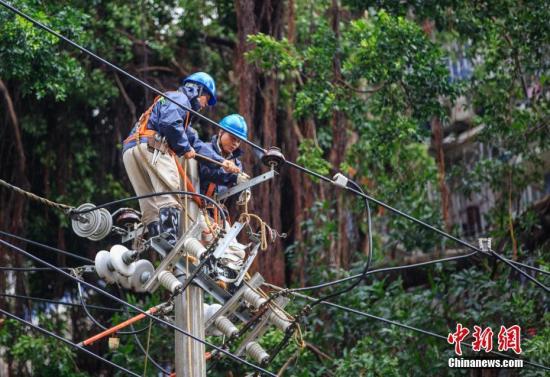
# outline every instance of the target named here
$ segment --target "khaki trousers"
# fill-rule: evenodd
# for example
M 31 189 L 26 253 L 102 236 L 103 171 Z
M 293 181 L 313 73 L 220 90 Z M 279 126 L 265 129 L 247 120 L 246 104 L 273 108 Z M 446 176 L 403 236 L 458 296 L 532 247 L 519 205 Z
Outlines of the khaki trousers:
M 123 161 L 125 168 L 135 192 L 138 196 L 167 191 L 181 191 L 179 172 L 172 156 L 167 153 L 160 155 L 155 165 L 152 166 L 142 159 L 145 158 L 151 163 L 153 155 L 147 148 L 146 143 L 141 143 L 123 153 Z M 171 207 L 175 207 L 181 210 L 181 206 L 174 195 L 162 195 L 139 199 L 139 203 L 142 214 L 142 222 L 145 226 L 154 221 L 158 220 L 160 208 Z

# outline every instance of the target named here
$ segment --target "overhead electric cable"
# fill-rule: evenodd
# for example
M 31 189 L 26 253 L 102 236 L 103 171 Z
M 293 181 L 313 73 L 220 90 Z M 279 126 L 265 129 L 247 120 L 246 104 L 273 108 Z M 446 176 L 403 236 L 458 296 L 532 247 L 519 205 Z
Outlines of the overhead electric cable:
M 164 375 L 170 376 L 172 374 L 162 367 L 150 354 L 145 348 L 137 335 L 138 334 L 133 334 L 134 340 L 138 347 L 147 359 Z M 128 311 L 128 307 L 124 306 L 123 310 L 125 311 L 128 316 L 130 316 L 130 312 Z M 119 285 L 118 290 L 120 297 L 122 297 L 123 292 Z M 133 323 L 129 324 L 130 330 L 135 331 Z
M 47 26 L 31 17 L 3 0 L 0 0 L 0 4 L 15 13 L 24 18 L 36 26 L 48 32 L 67 43 L 121 73 L 131 79 L 146 87 L 167 100 L 186 110 L 213 125 L 229 133 L 240 140 L 263 153 L 267 152 L 265 149 L 242 137 L 227 129 L 218 123 L 197 112 L 192 109 L 182 105 L 170 98 L 160 91 L 117 66 L 51 29 Z M 473 245 L 422 221 L 385 203 L 357 190 L 347 186 L 341 186 L 346 190 L 383 207 L 390 211 L 408 219 L 464 246 L 476 251 L 483 251 Z M 290 161 L 285 161 L 286 164 L 293 168 L 317 178 L 328 183 L 335 184 L 331 179 L 304 167 Z M 544 289 L 548 292 L 548 288 L 530 276 L 522 272 L 530 280 Z M 85 212 L 76 212 L 80 214 Z
M 39 326 L 25 320 L 1 308 L 0 307 L 0 312 L 6 316 L 24 324 L 34 329 L 47 335 L 55 338 L 77 349 L 114 367 L 132 376 L 141 377 L 141 376 L 117 364 L 94 353 L 85 348 L 78 345 L 58 335 Z
M 82 305 L 78 303 L 68 302 L 50 299 L 29 296 L 13 294 L 0 293 L 0 297 L 20 299 L 32 301 L 43 302 L 57 305 L 61 305 L 75 307 L 82 307 Z M 89 304 L 86 306 L 90 309 L 101 310 L 115 312 L 121 312 L 125 311 L 121 308 L 113 308 Z
M 83 293 L 81 285 L 79 281 L 77 284 L 79 297 L 82 307 L 87 317 L 97 326 L 103 330 L 107 330 L 107 327 L 103 326 L 89 311 L 86 304 Z M 117 331 L 117 335 L 133 335 L 141 333 L 147 330 L 147 327 L 136 330 L 126 331 Z
M 195 196 L 205 200 L 214 205 L 219 211 L 223 219 L 223 221 L 227 221 L 227 218 L 224 212 L 222 207 L 213 199 L 205 195 L 199 193 L 186 191 L 166 191 L 164 192 L 160 192 L 137 196 L 129 197 L 113 201 L 106 203 L 82 210 L 77 210 L 71 211 L 71 215 L 79 215 L 83 214 L 100 209 L 127 202 L 128 201 L 136 200 L 158 196 L 169 195 L 184 195 Z
M 479 253 L 475 251 L 470 253 L 463 255 L 439 259 L 423 262 L 399 266 L 381 268 L 373 270 L 368 271 L 367 275 L 377 274 L 377 273 L 397 271 L 413 268 L 426 266 L 444 262 L 454 261 L 468 258 Z M 348 281 L 360 278 L 364 274 L 360 273 L 355 275 L 340 279 L 316 285 L 297 288 L 289 289 L 290 292 L 298 292 L 311 290 L 315 290 L 330 286 L 339 284 Z
M 86 262 L 94 264 L 94 261 L 92 259 L 78 255 L 74 253 L 68 252 L 48 245 L 41 243 L 19 236 L 0 230 L 0 235 L 7 237 L 13 238 L 30 244 L 36 246 L 65 255 Z
M 550 272 L 545 270 L 519 262 L 513 260 L 507 259 L 510 262 L 516 265 L 516 266 L 520 266 L 528 269 L 534 271 L 547 275 L 550 275 Z
M 59 273 L 96 291 L 103 295 L 140 313 L 181 333 L 222 353 L 234 360 L 250 367 L 257 371 L 273 377 L 277 376 L 271 372 L 235 355 L 209 342 L 191 334 L 173 324 L 151 314 L 134 305 L 127 302 L 109 293 L 94 285 L 80 279 L 62 270 L 58 269 L 53 265 L 48 262 L 41 259 L 24 250 L 1 239 L 0 240 L 0 244 L 4 245 L 20 254 L 32 259 L 41 264 L 56 269 Z
M 230 130 L 189 107 L 183 105 L 172 99 L 162 92 L 154 87 L 129 73 L 125 70 L 110 62 L 68 38 L 55 31 L 49 27 L 33 18 L 7 2 L 3 0 L 0 0 L 0 4 L 22 17 L 36 26 L 50 33 L 65 42 L 85 53 L 116 71 L 144 86 L 158 95 L 163 97 L 170 102 L 202 119 L 231 134 L 243 142 L 260 151 L 266 153 L 264 149 L 231 130 Z
M 340 305 L 327 301 L 322 301 L 322 304 L 330 306 L 352 313 L 386 323 L 430 336 L 447 341 L 447 337 L 433 332 L 408 325 L 392 320 L 391 320 L 354 309 Z M 522 360 L 524 364 L 543 369 L 550 370 L 550 367 L 537 363 L 507 355 L 501 352 L 491 351 L 490 353 L 509 359 L 516 360 Z M 310 301 L 317 301 L 318 299 L 302 294 L 294 292 L 289 293 L 295 296 Z M 270 284 L 264 282 L 264 285 L 277 290 L 283 290 L 283 288 Z M 472 348 L 471 344 L 463 343 L 464 346 Z
M 497 253 L 492 250 L 490 250 L 491 255 L 492 255 L 503 262 L 507 264 L 511 267 L 517 271 L 522 275 L 530 280 L 542 288 L 546 291 L 550 291 L 550 288 L 546 286 L 518 267 L 516 266 L 512 263 L 508 259 L 501 256 Z
M 371 209 L 368 200 L 365 199 L 365 202 L 367 214 L 367 221 L 368 243 L 368 252 L 367 261 L 363 270 L 355 282 L 354 282 L 348 287 L 336 292 L 331 293 L 316 300 L 309 306 L 313 307 L 317 305 L 323 301 L 328 300 L 348 292 L 352 290 L 364 280 L 368 273 L 368 270 L 372 262 L 373 248 L 372 226 Z M 363 192 L 362 188 L 353 181 L 348 180 L 357 187 L 357 189 Z
M 4 271 L 23 272 L 36 272 L 53 271 L 55 271 L 50 268 L 44 267 L 6 267 L 0 266 L 0 271 Z M 74 268 L 68 267 L 57 267 L 64 270 L 71 270 Z

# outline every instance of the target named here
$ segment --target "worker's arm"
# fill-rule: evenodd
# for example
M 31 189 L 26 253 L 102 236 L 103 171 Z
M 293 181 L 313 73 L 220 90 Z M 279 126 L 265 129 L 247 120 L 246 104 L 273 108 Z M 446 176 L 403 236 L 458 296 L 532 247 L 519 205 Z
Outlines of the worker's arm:
M 179 156 L 181 156 L 193 150 L 192 145 L 188 139 L 188 135 L 184 127 L 187 115 L 187 111 L 181 108 L 172 102 L 165 100 L 159 100 L 153 111 L 152 117 L 155 116 L 158 126 L 158 130 L 161 135 L 165 137 L 171 149 Z M 182 105 L 190 108 L 190 104 L 186 96 L 182 94 L 174 96 L 170 92 L 169 96 Z

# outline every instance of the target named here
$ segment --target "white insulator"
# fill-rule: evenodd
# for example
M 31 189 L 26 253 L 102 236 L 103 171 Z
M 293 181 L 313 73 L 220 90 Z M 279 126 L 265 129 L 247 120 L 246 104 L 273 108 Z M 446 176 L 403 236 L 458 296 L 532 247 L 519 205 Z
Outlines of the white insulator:
M 283 314 L 279 312 L 276 313 L 272 311 L 269 316 L 269 322 L 279 329 L 283 331 L 283 332 L 287 330 L 287 329 L 291 324 L 291 323 L 288 319 L 284 319 L 284 314 Z
M 232 337 L 233 336 L 239 332 L 238 328 L 226 317 L 224 316 L 219 316 L 214 322 L 214 326 L 221 332 L 228 337 Z
M 255 342 L 251 342 L 246 345 L 245 349 L 248 355 L 253 359 L 260 364 L 262 364 L 267 361 L 268 361 L 269 357 L 269 354 L 261 347 L 259 343 Z
M 88 212 L 84 213 L 72 218 L 71 222 L 73 230 L 78 236 L 86 238 L 91 236 L 98 231 L 101 226 L 101 216 L 98 210 Z M 95 205 L 91 203 L 85 203 L 76 208 L 76 211 L 81 211 L 93 208 L 95 208 Z
M 266 302 L 267 300 L 249 288 L 248 288 L 244 291 L 243 296 L 244 300 L 256 308 L 259 308 L 262 304 Z
M 194 238 L 187 238 L 184 243 L 184 250 L 192 256 L 198 259 L 200 259 L 202 255 L 206 250 L 206 248 L 202 245 L 198 239 Z
M 96 271 L 99 277 L 105 280 L 108 284 L 112 284 L 116 282 L 116 277 L 114 273 L 114 269 L 112 265 L 110 260 L 110 256 L 109 252 L 105 250 L 100 250 L 96 255 L 94 262 Z
M 97 211 L 91 211 L 94 212 L 99 212 L 99 225 L 97 230 L 91 234 L 88 238 L 93 241 L 98 241 L 106 237 L 110 234 L 113 224 L 111 214 L 104 208 L 102 208 Z
M 134 273 L 135 269 L 135 263 L 127 263 L 127 260 L 129 260 L 129 256 L 132 252 L 122 245 L 114 245 L 110 250 L 111 262 L 116 271 L 125 276 L 130 276 Z
M 143 286 L 150 278 L 154 272 L 154 267 L 150 261 L 143 259 L 135 262 L 135 270 L 133 274 L 129 278 L 130 283 L 133 289 L 138 292 L 144 292 L 145 290 Z
M 183 283 L 178 280 L 171 272 L 164 270 L 166 271 L 161 271 L 158 276 L 158 279 L 162 286 L 164 287 L 172 293 L 174 294 L 175 292 L 183 286 Z
M 128 290 L 132 290 L 132 286 L 130 282 L 129 277 L 123 275 L 115 271 L 114 274 L 116 276 L 116 280 L 119 285 Z

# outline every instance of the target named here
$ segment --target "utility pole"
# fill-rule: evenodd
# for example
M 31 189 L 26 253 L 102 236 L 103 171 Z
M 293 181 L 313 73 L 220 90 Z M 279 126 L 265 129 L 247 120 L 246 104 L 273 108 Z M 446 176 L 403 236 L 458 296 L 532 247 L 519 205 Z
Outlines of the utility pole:
M 201 288 L 194 284 L 190 284 L 183 293 L 175 297 L 175 325 L 189 333 L 201 339 L 205 338 L 204 318 L 203 307 L 203 292 Z M 179 332 L 175 331 L 175 355 L 176 377 L 206 377 L 205 349 L 204 344 L 200 343 L 185 335 Z M 180 229 L 186 230 L 187 225 L 196 220 L 199 214 L 199 209 L 196 203 L 189 197 L 187 199 L 187 214 L 185 208 L 182 212 Z M 200 188 L 199 184 L 198 165 L 195 160 L 185 160 L 188 176 L 196 189 Z M 190 274 L 186 271 L 186 276 L 179 278 L 183 283 Z M 187 259 L 182 262 L 185 267 L 189 262 Z

